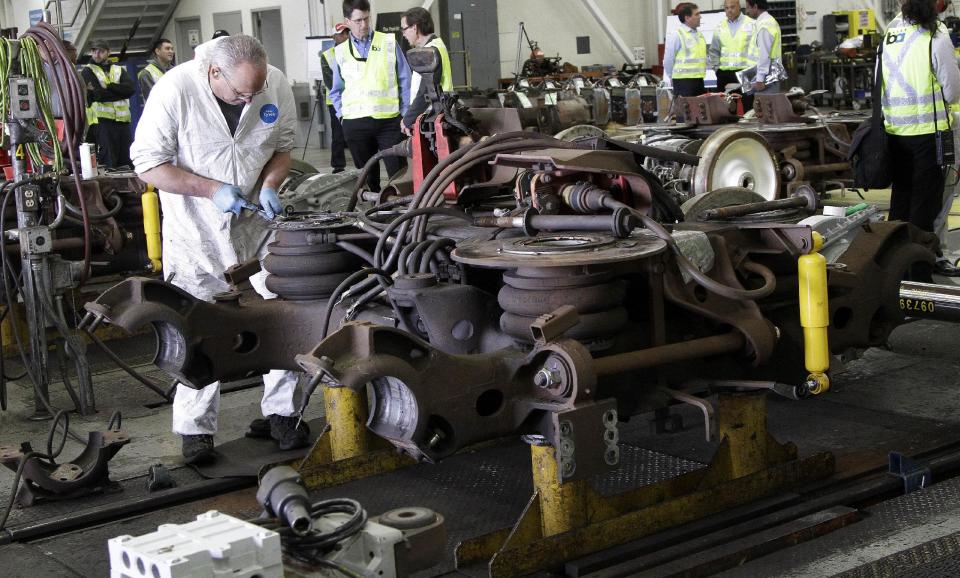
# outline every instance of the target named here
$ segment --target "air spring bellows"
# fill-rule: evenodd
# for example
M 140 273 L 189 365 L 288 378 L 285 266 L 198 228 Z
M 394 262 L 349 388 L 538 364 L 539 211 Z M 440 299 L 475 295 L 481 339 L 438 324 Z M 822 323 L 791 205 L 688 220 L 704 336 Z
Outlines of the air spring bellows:
M 566 336 L 581 341 L 594 350 L 602 350 L 612 345 L 612 340 L 627 323 L 628 315 L 623 305 L 626 287 L 625 282 L 613 278 L 609 272 L 584 274 L 579 268 L 521 268 L 504 274 L 504 285 L 499 292 L 498 301 L 504 312 L 500 320 L 501 329 L 519 342 L 532 343 L 530 324 L 540 315 L 551 312 L 563 305 L 575 305 L 581 322 L 567 332 Z
M 307 300 L 324 299 L 330 296 L 339 283 L 362 266 L 358 258 L 336 246 L 330 234 L 307 229 L 308 230 L 278 230 L 274 241 L 268 245 L 268 254 L 263 261 L 263 267 L 269 274 L 266 280 L 266 288 L 283 298 L 291 300 Z

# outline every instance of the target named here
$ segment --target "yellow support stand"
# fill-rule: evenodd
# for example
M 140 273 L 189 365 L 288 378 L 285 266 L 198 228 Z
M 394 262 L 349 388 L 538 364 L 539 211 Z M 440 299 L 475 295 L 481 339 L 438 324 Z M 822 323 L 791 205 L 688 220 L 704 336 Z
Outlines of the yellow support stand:
M 558 483 L 556 453 L 551 446 L 531 446 L 534 493 L 516 525 L 460 543 L 456 552 L 457 566 L 462 568 L 486 561 L 491 576 L 511 576 L 532 573 L 685 523 L 829 476 L 834 470 L 834 457 L 826 453 L 799 460 L 793 444 L 780 444 L 767 433 L 765 421 L 766 399 L 763 392 L 720 394 L 718 414 L 721 443 L 709 466 L 677 477 L 612 496 L 602 496 L 584 481 Z
M 369 441 L 367 432 L 365 428 L 365 420 L 367 411 L 365 397 L 350 388 L 340 387 L 324 387 L 324 397 L 325 413 L 330 429 L 329 435 L 332 459 L 336 461 L 353 458 L 368 452 Z
M 541 531 L 543 536 L 553 536 L 584 526 L 586 522 L 586 496 L 587 488 L 585 482 L 579 480 L 566 483 L 559 482 L 558 466 L 555 456 L 555 449 L 549 445 L 531 445 L 531 455 L 534 489 L 540 500 L 541 518 Z
M 307 455 L 296 467 L 306 487 L 312 489 L 337 485 L 350 481 L 384 473 L 415 463 L 413 459 L 403 454 L 398 453 L 396 449 L 367 431 L 366 426 L 368 412 L 366 396 L 349 388 L 323 386 L 323 394 L 327 426 Z

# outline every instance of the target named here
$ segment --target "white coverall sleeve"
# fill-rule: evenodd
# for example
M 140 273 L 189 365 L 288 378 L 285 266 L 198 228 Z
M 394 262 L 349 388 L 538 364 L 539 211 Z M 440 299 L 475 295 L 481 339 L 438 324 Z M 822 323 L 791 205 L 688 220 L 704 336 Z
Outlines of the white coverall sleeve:
M 138 123 L 133 144 L 130 149 L 130 156 L 137 174 L 141 174 L 163 164 L 176 162 L 178 151 L 179 114 L 180 96 L 175 82 L 165 74 L 157 83 L 150 93 L 156 96 L 148 100 Z
M 290 152 L 294 147 L 297 135 L 297 124 L 296 109 L 292 90 L 289 83 L 283 74 L 278 69 L 275 74 L 271 74 L 270 84 L 274 83 L 274 77 L 276 75 L 278 106 L 280 112 L 279 125 L 279 131 L 276 148 L 276 152 Z

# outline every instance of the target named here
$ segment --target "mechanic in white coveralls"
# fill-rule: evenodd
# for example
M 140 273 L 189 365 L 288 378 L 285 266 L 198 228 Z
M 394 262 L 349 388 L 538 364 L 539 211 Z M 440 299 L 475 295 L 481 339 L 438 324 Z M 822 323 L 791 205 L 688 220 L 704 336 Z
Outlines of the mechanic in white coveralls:
M 288 173 L 295 136 L 295 108 L 291 89 L 283 73 L 267 63 L 264 48 L 255 38 L 242 34 L 213 40 L 196 48 L 195 59 L 171 69 L 154 86 L 139 123 L 130 153 L 138 176 L 161 190 L 164 273 L 170 281 L 200 299 L 211 300 L 214 294 L 228 290 L 222 271 L 263 252 L 269 222 L 282 208 L 276 191 Z M 216 460 L 212 436 L 217 430 L 219 382 L 198 391 L 179 384 L 173 403 L 173 431 L 182 436 L 185 461 L 200 465 Z M 275 370 L 264 376 L 265 385 L 261 408 L 269 423 L 269 433 L 284 450 L 307 445 L 308 431 L 304 423 L 298 429 L 294 403 L 297 373 Z M 250 278 L 256 291 L 267 298 L 276 297 L 264 287 L 265 272 Z

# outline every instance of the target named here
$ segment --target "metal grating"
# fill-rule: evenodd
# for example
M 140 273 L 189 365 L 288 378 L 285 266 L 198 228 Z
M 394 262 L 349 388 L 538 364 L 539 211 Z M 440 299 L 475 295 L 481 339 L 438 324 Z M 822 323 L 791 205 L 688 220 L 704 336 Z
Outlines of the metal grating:
M 635 488 L 656 483 L 688 473 L 704 467 L 701 463 L 627 444 L 620 444 L 620 466 L 615 470 L 603 475 L 595 476 L 591 481 L 594 488 L 604 496 L 614 495 Z
M 453 456 L 437 464 L 424 464 L 336 487 L 311 492 L 311 499 L 350 497 L 359 500 L 372 516 L 387 510 L 407 506 L 421 506 L 430 508 L 445 515 L 448 535 L 446 551 L 448 556 L 444 563 L 432 569 L 429 575 L 453 569 L 453 555 L 456 545 L 463 540 L 511 526 L 516 522 L 532 495 L 531 469 L 529 448 L 523 443 L 515 442 L 505 446 L 485 448 Z M 621 464 L 618 469 L 595 478 L 590 482 L 604 496 L 657 482 L 701 468 L 704 464 L 621 443 Z
M 953 577 L 960 576 L 960 532 L 937 539 L 891 555 L 876 561 L 838 575 L 842 578 L 865 578 L 910 577 L 923 578 L 935 576 Z

